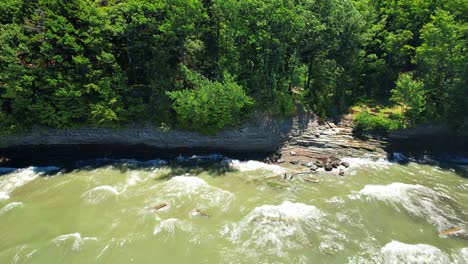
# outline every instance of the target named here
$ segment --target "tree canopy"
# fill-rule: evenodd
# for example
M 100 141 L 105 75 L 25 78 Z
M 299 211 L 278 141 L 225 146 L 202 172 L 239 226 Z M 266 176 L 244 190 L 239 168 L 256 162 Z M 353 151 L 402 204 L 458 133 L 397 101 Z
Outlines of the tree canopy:
M 277 115 L 291 114 L 298 103 L 324 117 L 345 113 L 350 105 L 363 100 L 387 101 L 407 105 L 398 94 L 408 92 L 408 98 L 419 98 L 417 108 L 409 106 L 412 124 L 428 122 L 446 123 L 461 131 L 467 131 L 468 94 L 467 25 L 468 6 L 464 0 L 396 0 L 392 1 L 350 0 L 61 0 L 5 0 L 0 5 L 0 124 L 3 132 L 28 129 L 34 126 L 61 128 L 84 126 L 118 126 L 131 123 L 165 124 L 199 130 L 209 127 L 210 131 L 239 123 L 250 111 L 257 110 Z

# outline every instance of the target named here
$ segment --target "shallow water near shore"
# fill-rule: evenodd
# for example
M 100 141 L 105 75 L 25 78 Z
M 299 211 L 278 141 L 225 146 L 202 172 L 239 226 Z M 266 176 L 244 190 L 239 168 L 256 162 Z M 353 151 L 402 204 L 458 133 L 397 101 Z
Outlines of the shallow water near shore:
M 257 263 L 468 263 L 468 240 L 442 235 L 445 230 L 456 228 L 468 231 L 468 179 L 463 176 L 467 168 L 460 165 L 456 171 L 450 167 L 409 162 L 403 165 L 382 160 L 376 161 L 352 159 L 344 177 L 331 173 L 320 172 L 314 175 L 298 175 L 287 181 L 282 175 L 293 171 L 278 166 L 254 161 L 236 161 L 213 155 L 208 158 L 216 161 L 202 164 L 185 159 L 179 163 L 156 160 L 142 162 L 131 160 L 101 160 L 79 161 L 74 169 L 68 171 L 58 167 L 0 168 L 0 263 Z

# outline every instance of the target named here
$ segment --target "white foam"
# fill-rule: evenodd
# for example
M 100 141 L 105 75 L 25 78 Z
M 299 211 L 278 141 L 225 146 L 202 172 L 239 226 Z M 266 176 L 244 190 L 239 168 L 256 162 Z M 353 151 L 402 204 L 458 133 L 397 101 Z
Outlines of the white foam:
M 228 210 L 230 205 L 234 198 L 234 194 L 216 187 L 210 185 L 200 178 L 192 176 L 177 176 L 164 183 L 162 186 L 154 186 L 159 189 L 157 201 L 153 202 L 166 203 L 171 204 L 177 207 L 188 200 L 193 202 L 194 201 L 201 207 L 197 209 L 205 209 L 208 207 L 219 207 L 224 211 Z
M 10 194 L 16 189 L 32 181 L 41 175 L 48 172 L 55 171 L 59 170 L 61 168 L 50 166 L 48 167 L 31 167 L 23 169 L 13 170 L 10 174 L 4 175 L 0 177 L 0 200 L 6 200 L 10 198 Z
M 11 203 L 10 203 L 4 206 L 0 211 L 0 216 L 5 214 L 16 207 L 19 207 L 23 205 L 23 203 L 21 202 L 13 202 Z
M 367 201 L 374 200 L 372 199 L 383 201 L 393 205 L 398 211 L 401 205 L 409 214 L 427 219 L 432 224 L 437 227 L 438 231 L 445 230 L 458 225 L 463 224 L 463 222 L 457 218 L 455 211 L 448 205 L 444 204 L 441 200 L 442 195 L 440 195 L 435 191 L 425 186 L 400 183 L 396 182 L 389 185 L 366 185 L 359 193 L 358 197 L 365 196 Z
M 246 161 L 232 160 L 225 160 L 228 162 L 229 166 L 242 172 L 259 170 L 263 170 L 270 171 L 276 174 L 282 174 L 286 173 L 287 170 L 281 166 L 269 164 L 253 160 Z
M 468 247 L 466 247 L 461 249 L 460 248 L 459 260 L 460 262 L 458 263 L 468 263 Z
M 72 240 L 73 242 L 71 249 L 74 251 L 78 251 L 84 243 L 86 241 L 97 241 L 97 237 L 84 237 L 82 238 L 80 233 L 73 233 L 71 234 L 67 234 L 56 237 L 53 241 L 57 246 L 59 246 L 63 244 L 68 240 Z
M 127 179 L 127 185 L 130 186 L 134 186 L 139 183 L 143 181 L 140 176 L 139 172 L 137 171 L 131 171 L 129 177 Z
M 153 235 L 157 235 L 162 233 L 165 232 L 173 236 L 177 229 L 178 230 L 185 232 L 191 232 L 192 230 L 192 226 L 188 223 L 179 219 L 175 218 L 170 218 L 162 221 L 154 228 Z
M 410 264 L 441 264 L 450 263 L 449 257 L 446 255 L 439 249 L 433 246 L 425 244 L 407 244 L 397 241 L 392 241 L 384 246 L 381 250 L 382 256 L 383 254 L 384 263 L 393 264 L 405 263 Z
M 201 235 L 194 227 L 190 222 L 185 221 L 175 218 L 170 218 L 160 222 L 153 230 L 153 235 L 157 237 L 163 238 L 165 240 L 173 240 L 175 236 L 179 234 L 184 239 L 186 239 L 193 244 L 197 244 L 201 243 L 202 239 Z
M 346 157 L 341 159 L 344 162 L 348 162 L 350 166 L 349 168 L 357 168 L 361 167 L 376 168 L 385 168 L 391 165 L 392 165 L 392 163 L 386 159 L 376 159 L 378 160 L 367 158 L 358 158 Z
M 17 246 L 17 251 L 13 259 L 12 263 L 22 263 L 27 262 L 27 260 L 32 258 L 33 256 L 38 250 L 34 249 L 33 249 L 29 251 L 28 250 L 29 247 L 27 245 Z
M 279 205 L 264 205 L 256 208 L 237 224 L 230 226 L 226 226 L 221 233 L 230 236 L 230 240 L 236 243 L 241 243 L 244 250 L 248 250 L 254 254 L 261 251 L 266 254 L 272 255 L 276 255 L 281 257 L 287 254 L 285 250 L 300 248 L 311 243 L 310 238 L 310 232 L 314 232 L 320 230 L 320 220 L 324 214 L 320 210 L 313 206 L 300 203 L 294 203 L 286 201 Z
M 97 204 L 110 199 L 114 198 L 119 195 L 119 193 L 114 187 L 106 185 L 102 185 L 104 186 L 99 186 L 87 191 L 82 194 L 82 198 L 83 198 L 88 202 L 92 204 Z
M 0 201 L 6 200 L 10 199 L 10 195 L 9 197 L 8 193 L 4 192 L 0 192 Z

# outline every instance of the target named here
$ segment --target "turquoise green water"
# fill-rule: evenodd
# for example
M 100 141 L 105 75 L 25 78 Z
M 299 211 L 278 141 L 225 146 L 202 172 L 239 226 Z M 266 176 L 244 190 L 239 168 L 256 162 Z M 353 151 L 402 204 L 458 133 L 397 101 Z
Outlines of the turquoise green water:
M 157 162 L 141 167 L 134 162 L 122 162 L 118 164 L 57 173 L 48 176 L 43 172 L 57 170 L 53 168 L 29 168 L 5 172 L 0 178 L 0 263 L 468 263 L 468 240 L 440 235 L 444 230 L 456 227 L 467 230 L 468 216 L 468 180 L 450 170 L 445 170 L 436 166 L 415 164 L 401 165 L 380 161 L 351 160 L 352 167 L 345 171 L 345 177 L 322 173 L 313 176 L 319 183 L 304 181 L 309 175 L 297 176 L 290 180 L 283 180 L 284 168 L 252 161 L 191 168 L 164 165 Z

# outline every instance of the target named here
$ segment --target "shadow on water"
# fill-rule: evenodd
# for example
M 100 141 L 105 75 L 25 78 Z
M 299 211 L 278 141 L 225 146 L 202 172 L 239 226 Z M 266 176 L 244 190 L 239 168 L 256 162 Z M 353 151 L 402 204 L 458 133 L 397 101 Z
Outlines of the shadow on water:
M 31 169 L 34 173 L 38 174 L 42 177 L 50 177 L 65 174 L 74 171 L 90 171 L 98 169 L 111 167 L 118 170 L 123 173 L 133 170 L 148 171 L 153 171 L 154 169 L 164 167 L 170 169 L 155 180 L 167 180 L 173 177 L 183 175 L 197 175 L 204 172 L 210 175 L 223 176 L 227 173 L 235 170 L 226 161 L 226 157 L 219 154 L 210 154 L 208 155 L 195 155 L 187 157 L 180 156 L 174 159 L 165 160 L 161 159 L 146 160 L 102 158 L 79 160 L 63 160 L 55 161 L 54 166 L 43 166 L 18 168 L 10 167 L 0 167 L 0 177 L 2 176 L 20 172 L 27 169 Z
M 207 173 L 216 177 L 225 176 L 226 173 L 236 171 L 230 167 L 227 163 L 221 162 L 213 162 L 197 165 L 182 165 L 174 164 L 169 166 L 170 170 L 161 174 L 161 176 L 154 180 L 168 180 L 176 176 L 185 175 L 198 175 L 202 173 Z
M 437 166 L 444 170 L 451 171 L 464 178 L 468 178 L 468 156 L 466 153 L 454 154 L 450 154 L 431 151 L 424 151 L 420 152 L 408 152 L 404 153 L 400 152 L 387 152 L 387 159 L 392 162 L 399 163 L 397 164 L 405 166 L 411 163 L 416 163 L 424 165 L 430 165 Z

